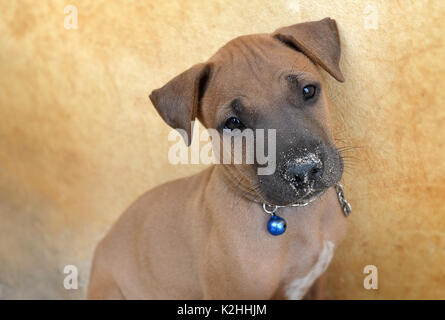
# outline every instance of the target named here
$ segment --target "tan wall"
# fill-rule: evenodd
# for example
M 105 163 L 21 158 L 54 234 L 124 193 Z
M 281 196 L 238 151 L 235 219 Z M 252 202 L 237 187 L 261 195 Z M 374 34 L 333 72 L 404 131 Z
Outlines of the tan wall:
M 349 154 L 356 158 L 344 177 L 344 184 L 355 211 L 349 220 L 348 236 L 337 252 L 329 273 L 328 298 L 445 298 L 445 131 L 443 42 L 445 5 L 444 1 L 197 1 L 71 1 L 79 9 L 78 30 L 65 30 L 64 25 L 64 8 L 70 1 L 16 1 L 0 0 L 0 298 L 77 298 L 84 297 L 92 251 L 96 243 L 119 214 L 142 192 L 165 181 L 199 171 L 201 166 L 172 166 L 167 161 L 169 128 L 162 123 L 148 99 L 147 94 L 184 69 L 207 58 L 226 41 L 243 34 L 274 31 L 278 27 L 329 16 L 337 20 L 342 40 L 342 68 L 347 82 L 339 84 L 327 77 L 337 135 L 344 140 L 344 145 L 359 147 Z M 63 265 L 79 265 L 81 284 L 79 291 L 63 290 Z M 377 265 L 379 272 L 379 288 L 376 292 L 363 289 L 363 267 L 368 264 Z M 378 30 L 366 29 L 364 25 L 369 14 L 364 11 L 367 4 L 374 5 L 378 12 Z

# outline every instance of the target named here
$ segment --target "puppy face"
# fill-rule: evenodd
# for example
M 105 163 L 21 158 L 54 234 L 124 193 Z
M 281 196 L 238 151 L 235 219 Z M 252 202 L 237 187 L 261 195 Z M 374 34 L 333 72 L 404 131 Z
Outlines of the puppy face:
M 205 63 L 194 66 L 162 88 L 153 92 L 151 98 L 156 108 L 167 123 L 176 128 L 185 128 L 190 133 L 186 126 L 195 116 L 208 128 L 216 129 L 222 137 L 224 134 L 241 135 L 249 129 L 257 140 L 256 129 L 275 130 L 276 137 L 273 149 L 266 138 L 264 148 L 276 153 L 273 173 L 265 175 L 258 175 L 259 161 L 237 165 L 225 164 L 228 176 L 243 192 L 270 204 L 285 205 L 310 201 L 340 180 L 343 170 L 343 161 L 333 142 L 332 133 L 329 124 L 328 103 L 320 75 L 315 64 L 320 65 L 338 80 L 343 81 L 338 65 L 339 55 L 339 45 L 337 29 L 333 20 L 325 19 L 320 21 L 297 25 L 281 29 L 272 34 L 250 35 L 236 38 L 223 47 Z
M 241 134 L 244 130 L 271 129 L 276 130 L 276 169 L 272 175 L 257 175 L 258 163 L 230 166 L 229 170 L 244 183 L 246 188 L 256 192 L 266 202 L 281 205 L 308 201 L 339 181 L 343 170 L 342 158 L 333 143 L 328 114 L 328 104 L 319 72 L 313 62 L 307 57 L 279 40 L 268 35 L 254 35 L 237 38 L 222 48 L 209 61 L 212 65 L 212 70 L 209 76 L 207 88 L 202 98 L 198 113 L 198 117 L 206 127 L 216 129 L 222 134 L 226 131 L 238 129 L 235 134 Z

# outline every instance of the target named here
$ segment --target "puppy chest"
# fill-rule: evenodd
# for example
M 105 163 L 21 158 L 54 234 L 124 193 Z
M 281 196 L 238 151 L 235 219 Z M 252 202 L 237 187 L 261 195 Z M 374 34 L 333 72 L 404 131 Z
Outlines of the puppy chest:
M 315 261 L 306 262 L 299 261 L 299 257 L 295 255 L 295 266 L 289 268 L 289 274 L 286 279 L 283 289 L 284 296 L 288 299 L 293 300 L 298 300 L 303 298 L 306 293 L 317 279 L 326 271 L 333 257 L 335 245 L 332 241 L 324 240 L 320 251 Z

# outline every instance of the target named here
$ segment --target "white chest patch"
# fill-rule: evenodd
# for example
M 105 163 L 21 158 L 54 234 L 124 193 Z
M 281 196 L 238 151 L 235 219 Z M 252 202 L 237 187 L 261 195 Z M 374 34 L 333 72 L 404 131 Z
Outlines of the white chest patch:
M 301 278 L 297 278 L 290 283 L 286 290 L 286 295 L 288 299 L 293 300 L 298 300 L 302 299 L 305 294 L 314 282 L 327 268 L 333 256 L 335 246 L 332 242 L 324 240 L 323 247 L 321 252 L 317 261 L 313 267 L 305 277 Z

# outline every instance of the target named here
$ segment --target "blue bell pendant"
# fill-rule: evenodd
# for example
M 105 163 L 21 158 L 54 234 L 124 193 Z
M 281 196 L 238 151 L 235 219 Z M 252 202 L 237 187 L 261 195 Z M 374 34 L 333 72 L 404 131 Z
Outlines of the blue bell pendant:
M 271 235 L 277 236 L 283 234 L 286 230 L 286 220 L 274 214 L 272 214 L 268 222 L 267 227 L 268 230 Z

